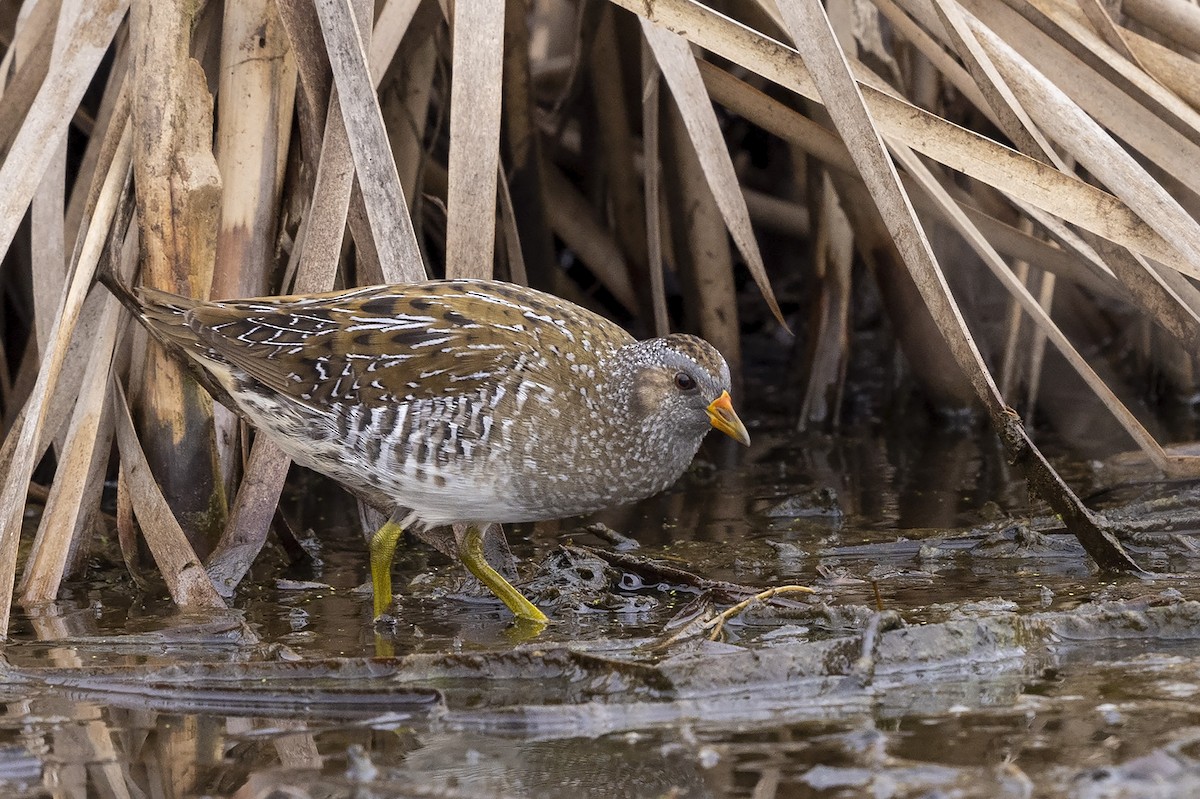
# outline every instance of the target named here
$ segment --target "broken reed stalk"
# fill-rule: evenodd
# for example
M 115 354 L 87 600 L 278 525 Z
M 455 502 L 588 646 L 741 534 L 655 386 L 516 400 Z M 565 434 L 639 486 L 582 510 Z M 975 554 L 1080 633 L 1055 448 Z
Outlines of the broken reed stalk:
M 221 211 L 222 177 L 213 154 L 213 101 L 203 69 L 191 55 L 191 38 L 197 6 L 184 0 L 132 3 L 129 28 L 132 57 L 132 128 L 134 135 L 134 176 L 137 195 L 142 282 L 148 286 L 190 296 L 206 297 L 212 279 Z M 157 344 L 150 344 L 145 355 L 144 381 L 135 394 L 141 442 L 154 474 L 193 547 L 203 557 L 211 551 L 226 519 L 226 501 L 219 463 L 212 398 L 186 375 L 186 368 Z

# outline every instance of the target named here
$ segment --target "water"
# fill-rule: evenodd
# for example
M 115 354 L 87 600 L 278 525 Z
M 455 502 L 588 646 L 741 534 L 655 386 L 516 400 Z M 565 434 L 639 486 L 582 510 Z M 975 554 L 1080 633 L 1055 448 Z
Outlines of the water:
M 292 523 L 319 531 L 320 564 L 289 568 L 277 546 L 268 547 L 227 614 L 180 614 L 162 596 L 137 591 L 119 567 L 101 564 L 58 603 L 19 614 L 4 654 L 0 732 L 0 793 L 7 796 L 774 797 L 1159 797 L 1200 795 L 1200 619 L 1187 485 L 1129 481 L 1137 490 L 1102 495 L 1148 527 L 1132 546 L 1139 559 L 1174 576 L 1148 581 L 1097 576 L 1072 541 L 1033 508 L 986 432 L 947 429 L 891 441 L 871 434 L 797 438 L 782 428 L 754 430 L 755 447 L 745 453 L 714 447 L 671 493 L 593 518 L 640 541 L 638 566 L 613 566 L 599 556 L 623 548 L 572 521 L 532 526 L 509 532 L 532 596 L 556 621 L 536 638 L 511 627 L 508 613 L 491 598 L 474 596 L 461 568 L 418 544 L 401 551 L 394 570 L 401 622 L 392 632 L 372 629 L 365 552 L 348 503 L 337 491 L 307 488 L 289 501 Z M 691 638 L 664 645 L 664 629 L 674 617 L 733 600 L 704 590 L 715 580 L 762 588 L 799 582 L 818 591 L 776 607 L 754 607 L 728 623 L 722 641 Z M 1095 473 L 1079 470 L 1068 478 L 1085 493 L 1104 489 Z M 655 563 L 684 569 L 696 579 L 655 572 Z

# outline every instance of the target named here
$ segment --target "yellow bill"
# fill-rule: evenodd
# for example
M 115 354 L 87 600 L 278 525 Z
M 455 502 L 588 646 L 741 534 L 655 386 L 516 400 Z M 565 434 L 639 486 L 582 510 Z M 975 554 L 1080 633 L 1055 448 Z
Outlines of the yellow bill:
M 750 446 L 750 437 L 744 425 L 734 410 L 730 396 L 726 390 L 719 397 L 707 406 L 707 412 L 713 427 L 746 446 Z

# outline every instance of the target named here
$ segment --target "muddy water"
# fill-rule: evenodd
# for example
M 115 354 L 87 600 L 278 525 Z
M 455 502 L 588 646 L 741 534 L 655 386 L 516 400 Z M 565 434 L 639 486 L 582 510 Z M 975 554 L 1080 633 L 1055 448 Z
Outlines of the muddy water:
M 58 605 L 26 611 L 17 621 L 0 676 L 0 796 L 773 797 L 1200 797 L 1200 614 L 1194 486 L 1156 482 L 1128 464 L 1111 492 L 1107 473 L 1075 468 L 1070 481 L 1138 529 L 1129 546 L 1158 579 L 1117 581 L 1097 575 L 1052 518 L 1040 517 L 984 432 L 951 429 L 896 443 L 870 436 L 808 437 L 800 447 L 786 430 L 757 430 L 749 453 L 714 448 L 673 492 L 590 520 L 638 540 L 640 547 L 574 522 L 533 526 L 509 534 L 530 594 L 556 621 L 538 636 L 512 627 L 497 602 L 477 595 L 458 567 L 418 544 L 405 548 L 394 567 L 401 621 L 393 631 L 372 629 L 365 554 L 349 505 L 337 492 L 307 489 L 290 500 L 290 519 L 319 533 L 318 561 L 290 567 L 276 546 L 265 553 L 227 615 L 179 615 L 159 594 L 137 590 L 119 568 L 102 563 Z M 712 641 L 690 629 L 751 591 L 799 582 L 817 593 L 752 606 Z

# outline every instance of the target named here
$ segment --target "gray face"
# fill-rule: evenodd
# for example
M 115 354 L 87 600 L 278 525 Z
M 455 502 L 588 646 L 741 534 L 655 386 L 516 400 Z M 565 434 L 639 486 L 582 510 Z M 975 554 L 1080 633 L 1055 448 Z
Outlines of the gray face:
M 667 337 L 641 342 L 633 346 L 637 353 L 630 394 L 630 415 L 644 431 L 654 430 L 660 440 L 673 440 L 692 453 L 711 426 L 707 410 L 710 404 L 731 387 L 729 369 L 719 352 L 706 342 L 693 336 L 676 334 Z

